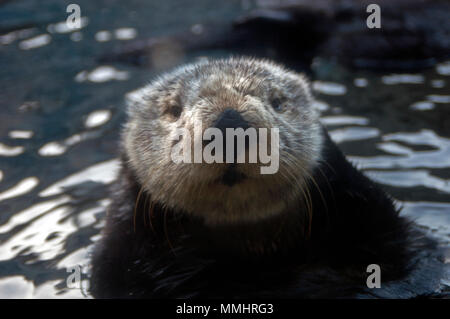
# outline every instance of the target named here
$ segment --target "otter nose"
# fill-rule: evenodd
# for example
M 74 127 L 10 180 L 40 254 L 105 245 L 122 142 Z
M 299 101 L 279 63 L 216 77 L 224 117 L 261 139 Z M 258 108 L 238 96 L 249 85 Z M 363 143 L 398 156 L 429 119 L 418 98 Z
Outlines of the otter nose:
M 235 109 L 228 108 L 221 113 L 211 127 L 219 129 L 222 133 L 223 143 L 224 148 L 227 144 L 227 139 L 226 128 L 232 129 L 236 129 L 240 128 L 244 130 L 244 131 L 251 127 L 249 123 L 242 117 L 240 113 L 234 110 Z M 237 135 L 233 135 L 234 141 L 228 141 L 229 142 L 233 142 L 234 146 L 234 157 L 238 156 L 237 155 Z M 248 150 L 249 148 L 249 141 L 247 135 L 245 138 L 245 149 Z M 203 140 L 204 145 L 208 144 L 211 141 L 207 141 Z M 225 159 L 225 152 L 224 154 L 223 154 Z
M 223 134 L 223 136 L 226 136 L 226 128 L 237 129 L 237 128 L 241 128 L 245 130 L 250 127 L 249 123 L 241 116 L 241 114 L 233 109 L 226 109 L 226 110 L 222 112 L 212 126 L 221 130 Z

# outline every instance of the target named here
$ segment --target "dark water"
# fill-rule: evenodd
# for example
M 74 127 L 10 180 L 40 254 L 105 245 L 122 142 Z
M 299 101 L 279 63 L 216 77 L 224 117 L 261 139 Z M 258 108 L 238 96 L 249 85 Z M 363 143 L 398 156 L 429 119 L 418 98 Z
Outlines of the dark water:
M 78 1 L 84 18 L 81 31 L 71 33 L 65 27 L 67 1 L 18 1 L 0 5 L 0 78 L 0 298 L 21 298 L 86 297 L 84 289 L 68 289 L 66 283 L 68 268 L 80 265 L 83 273 L 88 271 L 89 250 L 98 238 L 108 200 L 107 186 L 113 181 L 117 167 L 117 140 L 124 113 L 123 95 L 148 82 L 160 69 L 138 68 L 121 64 L 99 65 L 98 57 L 132 39 L 169 34 L 183 30 L 202 22 L 230 21 L 247 8 L 249 1 L 152 1 Z M 313 85 L 318 101 L 316 106 L 323 110 L 322 120 L 348 157 L 369 176 L 384 185 L 403 207 L 402 214 L 410 216 L 431 236 L 435 237 L 447 252 L 446 263 L 450 257 L 450 61 L 441 63 L 432 69 L 412 74 L 377 73 L 349 70 L 331 61 L 316 58 L 313 65 Z M 171 60 L 167 66 L 162 63 L 161 68 L 194 60 L 200 56 L 180 52 L 165 59 L 164 52 L 151 58 L 160 61 Z M 206 51 L 201 56 L 229 56 L 229 51 Z M 442 284 L 449 284 L 449 278 L 442 278 Z

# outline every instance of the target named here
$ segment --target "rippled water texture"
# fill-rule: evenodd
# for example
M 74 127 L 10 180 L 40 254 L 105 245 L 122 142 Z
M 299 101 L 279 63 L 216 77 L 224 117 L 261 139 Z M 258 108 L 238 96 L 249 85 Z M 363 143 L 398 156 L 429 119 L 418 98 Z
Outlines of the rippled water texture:
M 215 2 L 197 1 L 194 7 L 190 1 L 162 2 L 127 1 L 126 6 L 112 5 L 107 1 L 77 1 L 81 5 L 83 20 L 81 31 L 72 32 L 62 23 L 67 17 L 62 1 L 46 1 L 45 8 L 41 1 L 15 1 L 0 6 L 1 28 L 12 30 L 0 37 L 1 114 L 0 123 L 0 298 L 51 297 L 86 298 L 86 275 L 81 275 L 83 289 L 67 288 L 66 280 L 72 267 L 79 265 L 83 273 L 88 271 L 89 252 L 99 235 L 108 201 L 107 187 L 114 179 L 117 168 L 117 140 L 124 114 L 123 95 L 147 83 L 158 71 L 122 65 L 98 65 L 96 57 L 134 38 L 168 34 L 194 26 L 205 20 L 230 20 L 243 10 L 240 1 Z M 328 128 L 332 137 L 355 164 L 369 176 L 385 186 L 403 208 L 402 214 L 410 216 L 446 249 L 449 261 L 450 212 L 450 61 L 438 64 L 435 68 L 414 74 L 373 73 L 365 71 L 352 71 L 329 61 L 316 58 L 313 65 L 313 86 L 317 99 L 316 105 L 322 112 L 322 121 Z M 198 57 L 181 52 L 173 58 L 175 63 L 189 62 Z M 201 52 L 209 56 L 228 56 L 228 51 Z

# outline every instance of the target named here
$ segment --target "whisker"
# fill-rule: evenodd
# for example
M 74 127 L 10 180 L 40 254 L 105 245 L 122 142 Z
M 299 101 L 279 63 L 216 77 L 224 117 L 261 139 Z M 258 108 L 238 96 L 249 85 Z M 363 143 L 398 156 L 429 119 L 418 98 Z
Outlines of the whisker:
M 136 199 L 134 207 L 133 220 L 133 227 L 135 233 L 136 231 L 136 223 L 137 207 L 139 203 L 141 195 L 142 195 L 144 188 L 142 185 L 139 191 Z
M 173 247 L 171 242 L 169 238 L 167 224 L 167 216 L 168 208 L 166 207 L 164 207 L 164 231 L 166 239 L 171 251 L 175 256 L 176 254 Z
M 303 172 L 302 168 L 294 162 L 291 161 L 287 158 L 282 157 L 283 163 L 285 163 L 288 167 L 287 171 L 301 192 L 306 206 L 307 228 L 306 236 L 309 237 L 311 230 L 312 211 L 313 211 L 312 203 L 312 199 L 308 189 L 305 185 L 304 181 L 299 181 L 299 177 L 295 176 L 293 172 L 295 172 L 295 168 L 299 168 Z

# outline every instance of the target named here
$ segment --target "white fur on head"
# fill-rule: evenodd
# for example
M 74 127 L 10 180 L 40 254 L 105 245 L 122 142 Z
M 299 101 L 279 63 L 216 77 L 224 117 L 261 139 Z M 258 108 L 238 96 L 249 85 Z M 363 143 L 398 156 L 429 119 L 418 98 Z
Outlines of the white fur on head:
M 129 159 L 129 164 L 138 177 L 145 190 L 151 194 L 153 200 L 174 209 L 202 217 L 211 224 L 255 221 L 281 213 L 304 196 L 305 183 L 321 153 L 322 137 L 317 113 L 312 106 L 312 98 L 308 82 L 302 75 L 289 71 L 278 65 L 268 61 L 244 58 L 231 58 L 221 60 L 205 61 L 180 67 L 162 76 L 143 88 L 128 95 L 128 120 L 123 133 L 123 144 Z M 278 128 L 280 135 L 280 170 L 274 175 L 260 175 L 259 164 L 238 164 L 239 168 L 248 178 L 230 187 L 220 182 L 226 164 L 176 164 L 171 160 L 172 138 L 178 128 L 188 128 L 193 138 L 193 129 L 201 122 L 205 131 L 226 108 L 236 109 L 255 128 Z M 273 100 L 283 104 L 279 112 L 272 107 Z

